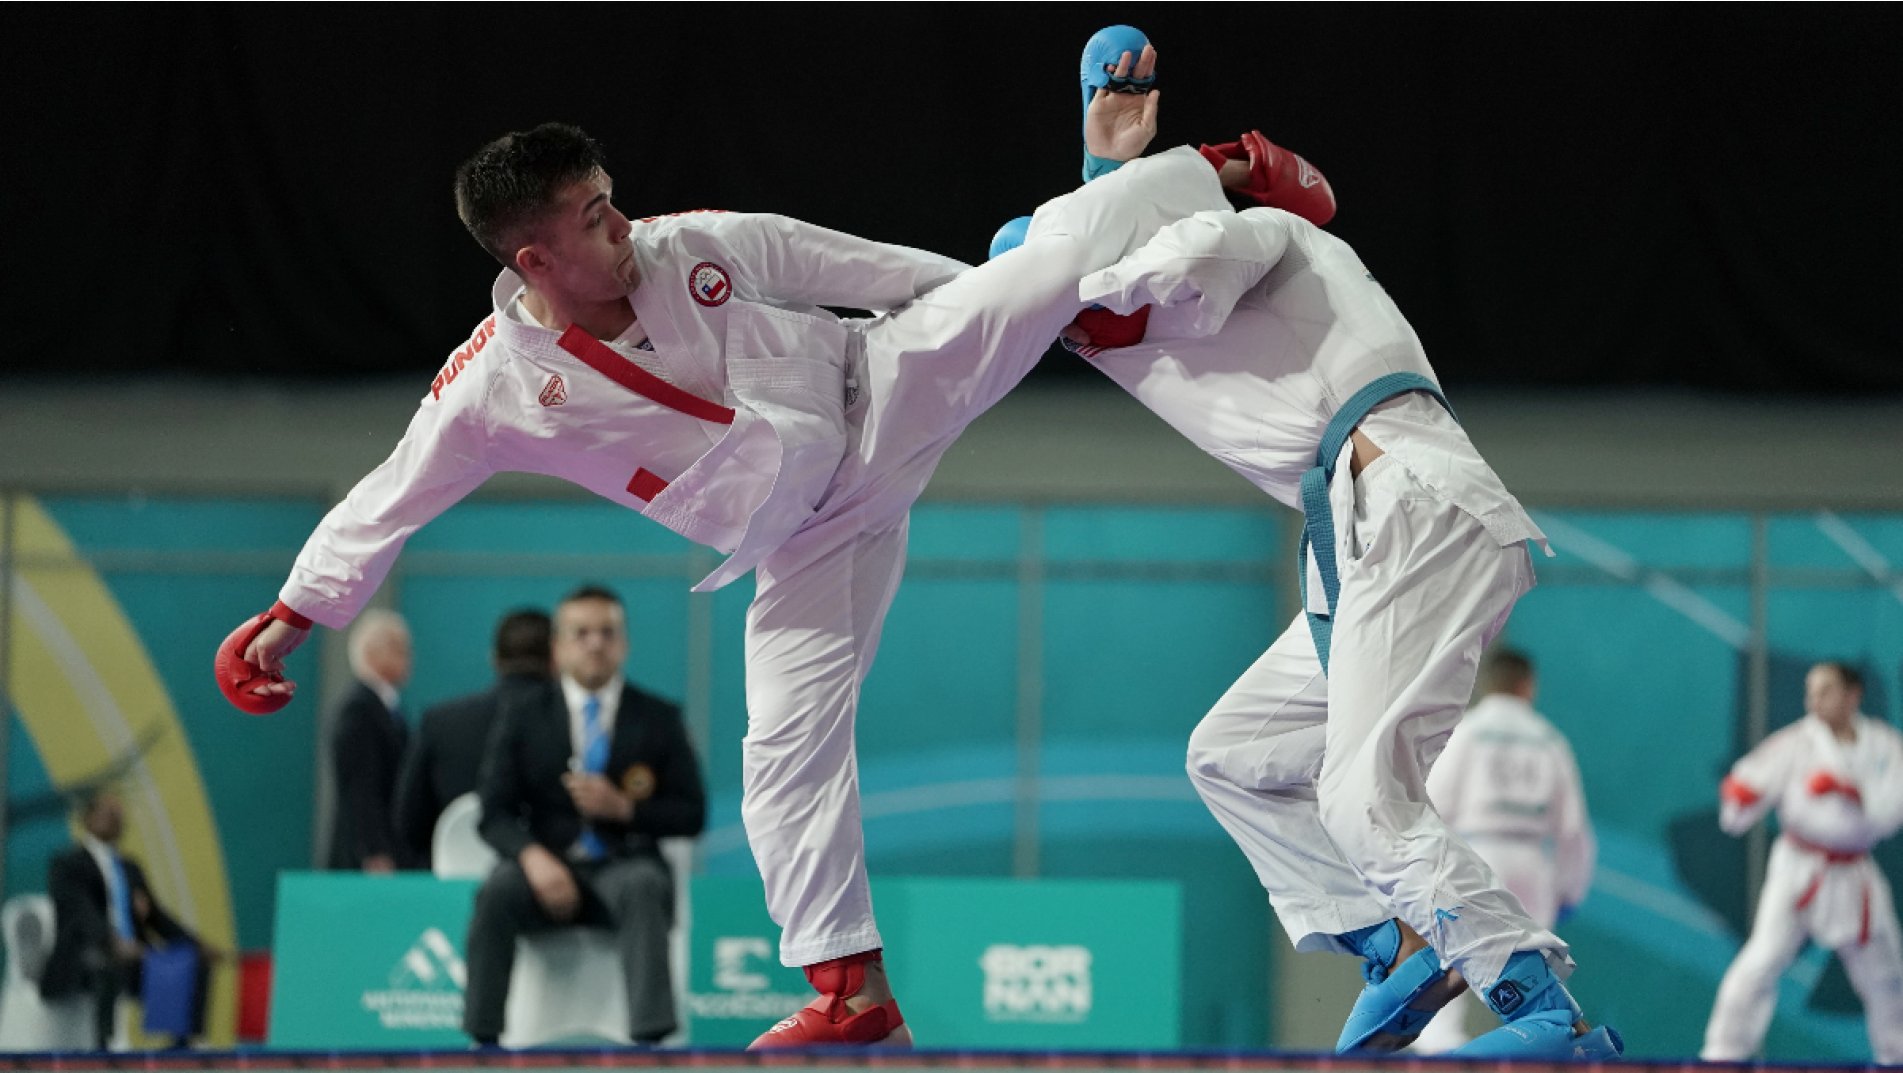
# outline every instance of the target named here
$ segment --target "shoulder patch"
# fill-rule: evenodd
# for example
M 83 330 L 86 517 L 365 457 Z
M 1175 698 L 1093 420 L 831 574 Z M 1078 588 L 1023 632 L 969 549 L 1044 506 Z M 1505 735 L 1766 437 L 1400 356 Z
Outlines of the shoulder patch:
M 733 295 L 730 277 L 725 269 L 711 261 L 704 261 L 695 265 L 688 273 L 687 283 L 690 296 L 698 303 L 707 307 L 715 307 L 723 304 Z
M 454 381 L 465 366 L 483 349 L 496 333 L 496 319 L 492 315 L 481 324 L 466 344 L 452 355 L 432 381 L 431 394 L 433 399 L 440 399 L 443 391 Z

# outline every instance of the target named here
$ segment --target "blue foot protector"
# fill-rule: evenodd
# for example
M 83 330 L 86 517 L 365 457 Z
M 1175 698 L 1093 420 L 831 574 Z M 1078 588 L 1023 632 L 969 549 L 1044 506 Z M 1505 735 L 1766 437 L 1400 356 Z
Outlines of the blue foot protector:
M 1367 983 L 1357 999 L 1338 1038 L 1337 1053 L 1359 1051 L 1377 1036 L 1401 1038 L 1394 1045 L 1419 1035 L 1436 1011 L 1411 1009 L 1411 1003 L 1446 977 L 1433 947 L 1423 948 L 1389 972 L 1387 968 L 1400 949 L 1400 930 L 1392 920 L 1340 936 L 1345 943 L 1359 950 L 1366 960 L 1362 970 Z
M 1615 1030 L 1602 1026 L 1575 1037 L 1573 1027 L 1584 1014 L 1553 972 L 1539 951 L 1520 951 L 1511 956 L 1497 983 L 1484 994 L 1487 1003 L 1506 1023 L 1450 1053 L 1461 1056 L 1566 1059 L 1612 1059 L 1623 1055 L 1623 1040 Z
M 1599 1026 L 1583 1035 L 1575 1036 L 1573 1030 L 1574 1018 L 1559 1010 L 1544 1010 L 1529 1014 L 1482 1035 L 1449 1053 L 1449 1057 L 1470 1057 L 1572 1060 L 1599 1060 L 1621 1058 L 1624 1053 L 1623 1038 L 1610 1027 Z
M 1154 71 L 1148 79 L 1118 78 L 1115 73 L 1124 52 L 1131 52 L 1133 65 L 1148 42 L 1146 35 L 1133 27 L 1118 25 L 1101 29 L 1086 43 L 1080 62 L 1080 77 L 1083 107 L 1086 115 L 1096 90 L 1107 87 L 1111 92 L 1144 93 L 1155 85 Z M 1086 182 L 1116 169 L 1122 163 L 1094 156 L 1085 145 L 1083 177 Z
M 1582 1017 L 1582 1011 L 1550 969 L 1543 954 L 1538 951 L 1520 951 L 1511 955 L 1497 982 L 1483 996 L 1489 1007 L 1508 1024 L 1537 1013 L 1550 1012 L 1564 1014 L 1568 1025 Z

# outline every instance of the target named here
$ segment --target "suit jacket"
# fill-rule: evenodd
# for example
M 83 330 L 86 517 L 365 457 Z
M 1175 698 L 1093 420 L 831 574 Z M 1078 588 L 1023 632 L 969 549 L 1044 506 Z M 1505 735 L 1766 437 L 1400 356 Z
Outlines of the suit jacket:
M 531 842 L 540 843 L 562 858 L 581 835 L 582 820 L 562 782 L 574 755 L 568 710 L 559 682 L 553 681 L 505 706 L 488 749 L 481 782 L 482 836 L 506 858 L 513 860 Z M 631 823 L 596 822 L 593 828 L 611 856 L 658 855 L 657 838 L 698 835 L 705 824 L 706 800 L 698 762 L 676 705 L 628 685 L 620 697 L 605 775 L 623 789 L 652 775 L 653 795 L 637 801 Z
M 511 696 L 532 696 L 550 681 L 546 675 L 506 674 L 487 690 L 441 702 L 425 711 L 403 765 L 395 799 L 396 827 L 415 863 L 429 864 L 432 838 L 437 819 L 452 800 L 478 789 L 485 750 L 501 712 Z
M 358 870 L 367 858 L 381 854 L 391 855 L 401 866 L 409 857 L 396 833 L 392 804 L 409 730 L 395 718 L 372 687 L 358 681 L 341 699 L 332 720 L 331 754 L 337 797 L 327 867 L 343 870 Z
M 55 906 L 55 939 L 39 983 L 42 996 L 49 1000 L 93 992 L 103 974 L 117 965 L 112 949 L 113 932 L 105 877 L 84 845 L 75 845 L 55 855 L 49 864 L 48 893 Z M 197 942 L 196 938 L 167 912 L 151 894 L 142 870 L 136 861 L 121 854 L 130 902 L 134 903 L 134 930 L 140 941 Z M 151 908 L 143 920 L 137 916 L 136 903 L 138 894 L 143 892 Z

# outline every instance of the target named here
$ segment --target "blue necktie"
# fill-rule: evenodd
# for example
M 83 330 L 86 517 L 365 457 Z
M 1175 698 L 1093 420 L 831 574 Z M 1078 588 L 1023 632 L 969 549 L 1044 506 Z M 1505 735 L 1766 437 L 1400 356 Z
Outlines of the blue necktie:
M 600 775 L 605 774 L 609 753 L 609 742 L 601 723 L 601 700 L 591 693 L 583 702 L 583 731 L 582 768 L 585 774 Z M 605 846 L 592 828 L 585 823 L 580 840 L 584 855 L 591 859 L 605 856 Z
M 121 859 L 117 853 L 109 849 L 107 855 L 114 882 L 112 893 L 112 923 L 116 934 L 122 939 L 133 940 L 135 936 L 127 876 Z

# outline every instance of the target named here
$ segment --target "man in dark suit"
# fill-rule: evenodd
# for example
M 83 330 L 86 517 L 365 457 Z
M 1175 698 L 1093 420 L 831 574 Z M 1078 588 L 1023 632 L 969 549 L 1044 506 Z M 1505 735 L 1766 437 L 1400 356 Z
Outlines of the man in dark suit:
M 674 901 L 672 876 L 657 847 L 658 838 L 697 835 L 705 823 L 705 797 L 699 766 L 676 706 L 626 684 L 621 669 L 629 650 L 624 607 L 616 595 L 601 587 L 582 587 L 561 602 L 555 613 L 553 650 L 559 680 L 506 708 L 488 750 L 482 780 L 482 833 L 503 858 L 478 892 L 468 938 L 464 1030 L 479 1043 L 493 1043 L 501 1034 L 517 935 L 565 925 L 613 928 L 620 938 L 629 1005 L 629 1036 L 640 1042 L 658 1041 L 676 1027 L 667 949 Z
M 409 733 L 399 713 L 399 692 L 409 679 L 412 667 L 411 637 L 403 617 L 386 610 L 371 610 L 360 616 L 349 637 L 350 662 L 357 681 L 341 698 L 331 717 L 330 744 L 336 799 L 328 859 L 328 868 L 387 874 L 407 862 L 407 855 L 396 833 L 392 804 Z
M 551 678 L 551 619 L 541 609 L 520 609 L 505 615 L 497 625 L 492 659 L 499 678 L 488 690 L 442 702 L 424 712 L 404 762 L 396 796 L 396 824 L 412 860 L 423 865 L 431 864 L 431 841 L 436 822 L 450 801 L 476 790 L 485 749 L 499 713 L 512 698 L 532 695 L 546 687 Z
M 80 827 L 78 844 L 51 858 L 47 888 L 55 910 L 55 939 L 39 983 L 42 996 L 49 1001 L 90 994 L 96 1002 L 96 1047 L 104 1050 L 111 1039 L 117 1002 L 121 994 L 142 994 L 144 958 L 154 948 L 186 943 L 199 949 L 191 1035 L 202 1034 L 210 958 L 194 935 L 174 919 L 152 895 L 138 862 L 117 852 L 116 844 L 124 831 L 124 805 L 115 791 L 101 788 L 79 796 L 74 813 Z

